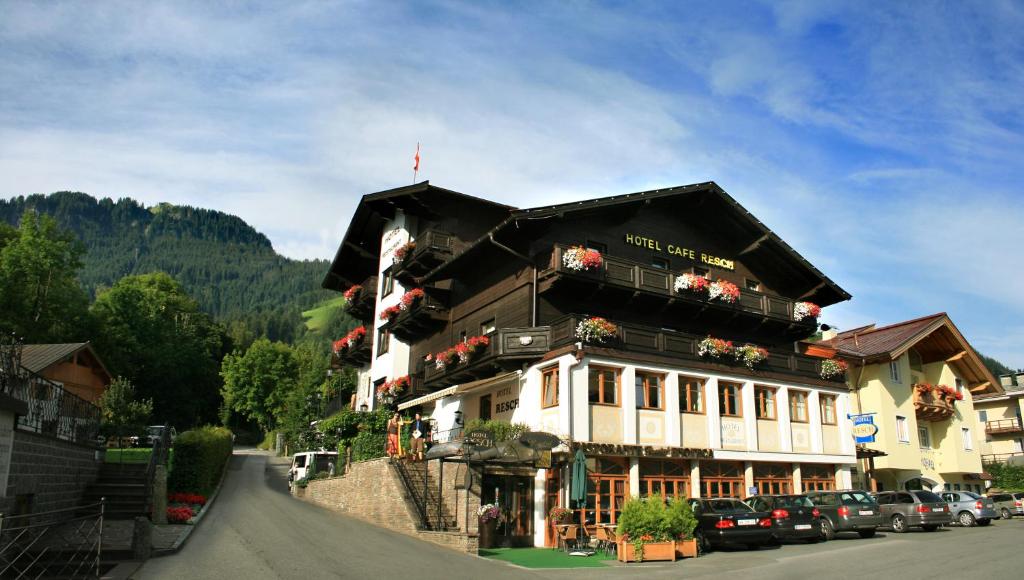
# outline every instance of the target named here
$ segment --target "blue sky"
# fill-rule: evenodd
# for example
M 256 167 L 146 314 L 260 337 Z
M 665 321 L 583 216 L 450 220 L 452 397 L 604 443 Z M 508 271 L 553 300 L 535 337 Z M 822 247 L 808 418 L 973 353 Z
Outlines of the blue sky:
M 855 297 L 853 301 L 827 309 L 823 319 L 844 328 L 947 311 L 977 349 L 1024 368 L 1024 260 L 1021 256 L 1024 191 L 1024 4 L 1017 2 L 842 3 L 820 0 L 730 3 L 448 2 L 102 3 L 6 2 L 0 25 L 0 196 L 73 189 L 97 195 L 191 204 L 236 213 L 270 236 L 277 250 L 292 257 L 330 257 L 361 194 L 410 183 L 414 144 L 423 142 L 421 180 L 520 206 L 539 205 L 713 179 Z

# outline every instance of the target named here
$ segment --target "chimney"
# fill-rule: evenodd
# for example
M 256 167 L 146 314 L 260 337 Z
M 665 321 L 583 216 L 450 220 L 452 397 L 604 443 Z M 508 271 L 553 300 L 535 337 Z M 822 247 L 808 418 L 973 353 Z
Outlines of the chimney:
M 1014 377 L 1011 373 L 1006 375 L 999 375 L 999 379 L 1001 386 L 1006 387 L 1014 385 Z
M 1024 372 L 1020 371 L 1016 374 L 1016 382 L 1017 386 L 1024 387 Z
M 838 332 L 835 328 L 831 328 L 822 332 L 822 341 L 826 341 L 834 339 L 838 336 Z

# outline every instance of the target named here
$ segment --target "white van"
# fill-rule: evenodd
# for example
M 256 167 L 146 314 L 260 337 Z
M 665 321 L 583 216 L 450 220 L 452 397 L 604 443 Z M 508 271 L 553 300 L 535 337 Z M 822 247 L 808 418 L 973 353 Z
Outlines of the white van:
M 332 476 L 335 472 L 338 453 L 333 451 L 312 451 L 297 453 L 293 456 L 292 464 L 288 476 L 289 489 L 295 481 L 311 476 L 316 473 L 326 472 Z

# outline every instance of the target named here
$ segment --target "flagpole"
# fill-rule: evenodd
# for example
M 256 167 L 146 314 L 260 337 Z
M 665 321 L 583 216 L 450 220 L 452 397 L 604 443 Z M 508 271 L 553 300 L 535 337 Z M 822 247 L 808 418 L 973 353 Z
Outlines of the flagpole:
M 419 164 L 419 156 L 420 144 L 418 141 L 417 148 L 415 158 L 414 171 L 414 175 L 413 179 L 412 184 L 415 185 L 417 177 Z

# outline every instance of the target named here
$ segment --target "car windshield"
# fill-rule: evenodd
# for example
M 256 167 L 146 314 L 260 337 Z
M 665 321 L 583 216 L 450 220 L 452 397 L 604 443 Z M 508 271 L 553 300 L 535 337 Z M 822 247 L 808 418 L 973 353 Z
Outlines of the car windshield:
M 980 496 L 972 492 L 960 491 L 961 499 L 977 500 Z M 928 494 L 931 492 L 917 492 L 922 501 L 928 502 L 935 501 L 943 501 L 940 499 L 933 500 L 924 498 L 923 494 Z
M 915 492 L 920 502 L 927 503 L 944 502 L 941 496 L 935 493 L 928 491 L 923 490 Z
M 805 496 L 784 496 L 776 498 L 776 505 L 780 507 L 792 508 L 803 507 L 813 507 L 813 503 Z
M 842 505 L 871 505 L 877 503 L 868 494 L 858 491 L 853 491 L 851 492 L 843 492 L 839 494 Z
M 748 513 L 754 511 L 750 506 L 738 500 L 730 499 L 716 499 L 714 500 L 709 500 L 708 505 L 712 511 L 723 514 L 744 513 Z

